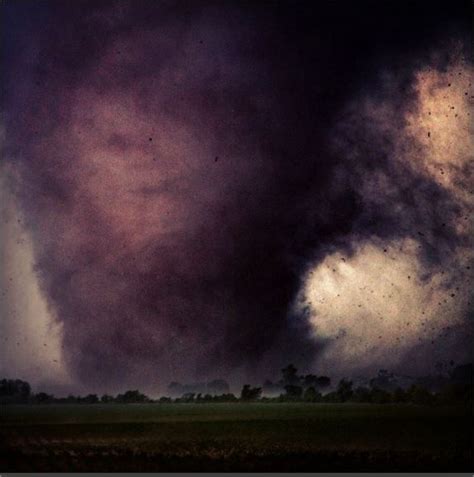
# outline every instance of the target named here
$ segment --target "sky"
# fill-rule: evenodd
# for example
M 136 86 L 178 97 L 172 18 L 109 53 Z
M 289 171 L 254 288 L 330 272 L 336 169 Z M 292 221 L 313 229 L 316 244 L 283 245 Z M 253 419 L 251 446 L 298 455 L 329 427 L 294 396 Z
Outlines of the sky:
M 34 386 L 60 394 L 71 392 L 119 392 L 133 387 L 154 394 L 165 391 L 170 381 L 191 382 L 225 377 L 233 386 L 272 379 L 291 361 L 303 372 L 339 376 L 371 375 L 383 367 L 408 376 L 432 373 L 439 362 L 463 363 L 472 359 L 472 219 L 473 215 L 472 70 L 469 2 L 391 2 L 326 0 L 321 2 L 44 1 L 2 2 L 2 65 L 0 201 L 0 375 L 29 380 Z

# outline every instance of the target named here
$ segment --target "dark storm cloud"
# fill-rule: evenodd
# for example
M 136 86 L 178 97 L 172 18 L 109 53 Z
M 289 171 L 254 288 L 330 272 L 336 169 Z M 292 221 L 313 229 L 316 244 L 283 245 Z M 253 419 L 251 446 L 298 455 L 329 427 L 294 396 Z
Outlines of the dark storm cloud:
M 301 285 L 301 273 L 335 249 L 349 250 L 356 240 L 419 236 L 421 222 L 427 261 L 441 260 L 438 245 L 448 250 L 459 237 L 451 228 L 442 228 L 432 205 L 440 202 L 455 210 L 454 198 L 430 179 L 391 163 L 382 137 L 369 137 L 355 163 L 345 152 L 352 135 L 336 129 L 348 102 L 361 90 L 379 90 L 373 78 L 380 65 L 390 64 L 400 78 L 395 96 L 411 87 L 414 69 L 453 32 L 465 28 L 461 4 L 448 12 L 423 2 L 413 6 L 328 2 L 322 5 L 292 4 L 141 2 L 56 2 L 7 4 L 4 63 L 8 73 L 3 100 L 7 141 L 7 170 L 27 215 L 43 290 L 58 319 L 64 324 L 64 342 L 71 371 L 82 381 L 92 385 L 146 385 L 175 378 L 190 379 L 234 373 L 259 378 L 291 360 L 302 366 L 310 366 L 319 348 L 304 317 L 294 317 L 288 311 Z M 396 186 L 390 199 L 376 203 L 362 194 L 359 178 L 376 167 L 388 172 Z M 344 152 L 334 146 L 333 134 L 341 134 Z M 411 102 L 405 98 L 399 110 L 409 109 Z M 401 212 L 393 213 L 392 203 L 402 204 Z

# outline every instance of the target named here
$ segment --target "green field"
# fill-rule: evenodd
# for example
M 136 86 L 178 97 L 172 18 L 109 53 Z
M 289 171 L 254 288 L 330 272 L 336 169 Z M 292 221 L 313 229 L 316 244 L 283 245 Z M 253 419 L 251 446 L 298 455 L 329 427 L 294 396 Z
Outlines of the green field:
M 0 471 L 287 471 L 472 471 L 472 435 L 471 426 L 472 410 L 467 408 L 424 407 L 409 405 L 270 403 L 230 403 L 226 404 L 170 404 L 44 405 L 5 406 L 1 407 L 0 426 L 1 451 L 0 456 Z

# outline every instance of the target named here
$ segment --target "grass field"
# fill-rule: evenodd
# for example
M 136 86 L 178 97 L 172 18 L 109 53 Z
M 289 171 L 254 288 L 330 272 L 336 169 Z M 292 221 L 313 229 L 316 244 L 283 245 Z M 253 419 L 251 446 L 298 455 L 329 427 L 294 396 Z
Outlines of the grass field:
M 340 471 L 472 471 L 472 410 L 467 408 L 422 407 L 413 405 L 246 403 L 223 404 L 143 404 L 2 406 L 0 420 L 0 471 Z

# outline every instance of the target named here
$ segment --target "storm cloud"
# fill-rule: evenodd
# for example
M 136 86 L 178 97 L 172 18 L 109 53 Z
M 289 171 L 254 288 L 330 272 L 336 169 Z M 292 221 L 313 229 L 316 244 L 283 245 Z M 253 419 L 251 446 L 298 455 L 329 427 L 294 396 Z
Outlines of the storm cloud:
M 472 165 L 463 148 L 457 160 L 439 160 L 449 179 L 438 179 L 427 139 L 436 127 L 421 122 L 420 110 L 429 99 L 436 82 L 453 82 L 448 114 L 469 114 L 450 109 L 469 100 L 465 13 L 462 4 L 447 12 L 423 2 L 414 7 L 328 2 L 319 7 L 303 3 L 196 2 L 132 2 L 58 2 L 7 4 L 4 61 L 7 73 L 3 101 L 5 148 L 2 172 L 21 209 L 32 243 L 36 275 L 55 320 L 62 325 L 63 359 L 74 380 L 92 388 L 163 387 L 170 381 L 225 376 L 258 379 L 272 374 L 289 361 L 309 370 L 331 347 L 334 335 L 318 332 L 318 317 L 295 303 L 304 300 L 308 274 L 338 254 L 349 259 L 362 249 L 378 261 L 378 248 L 416 242 L 417 273 L 426 281 L 447 266 L 451 277 L 468 266 L 469 234 L 461 221 L 473 207 L 464 193 Z M 347 303 L 341 327 L 348 331 L 356 325 Z M 456 323 L 466 321 L 466 306 L 456 312 Z M 436 146 L 444 156 L 452 155 L 446 141 Z M 448 80 L 445 71 L 461 72 L 461 79 Z M 457 143 L 465 143 L 468 131 L 461 130 Z M 404 356 L 419 345 L 417 341 L 402 350 Z M 457 59 L 450 59 L 451 44 L 455 44 Z M 448 346 L 462 342 L 464 332 Z M 431 79 L 419 80 L 425 70 Z

